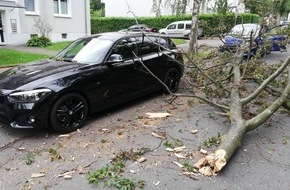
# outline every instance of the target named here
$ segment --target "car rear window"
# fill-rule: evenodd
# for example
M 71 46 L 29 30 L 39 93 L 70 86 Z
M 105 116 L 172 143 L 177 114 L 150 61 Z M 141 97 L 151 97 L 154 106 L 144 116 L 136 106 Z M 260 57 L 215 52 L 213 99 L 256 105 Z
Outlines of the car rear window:
M 191 24 L 186 24 L 186 29 L 191 29 L 192 25 L 191 27 Z
M 172 41 L 168 38 L 165 38 L 157 36 L 144 36 L 140 37 L 137 37 L 137 42 L 139 51 L 139 55 L 149 54 L 152 53 L 157 52 L 164 49 L 162 47 L 171 49 L 176 47 Z

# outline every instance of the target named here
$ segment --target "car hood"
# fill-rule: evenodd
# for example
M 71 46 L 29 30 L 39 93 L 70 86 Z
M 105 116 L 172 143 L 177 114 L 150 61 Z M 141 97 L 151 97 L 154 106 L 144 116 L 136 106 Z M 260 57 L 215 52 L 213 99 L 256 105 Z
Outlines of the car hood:
M 34 81 L 40 80 L 46 77 L 60 73 L 66 71 L 64 72 L 69 72 L 74 69 L 79 68 L 84 66 L 84 64 L 75 63 L 71 62 L 56 61 L 52 60 L 42 60 L 40 61 L 34 62 L 15 67 L 8 70 L 0 74 L 0 89 L 13 90 L 18 88 L 26 84 L 28 84 Z

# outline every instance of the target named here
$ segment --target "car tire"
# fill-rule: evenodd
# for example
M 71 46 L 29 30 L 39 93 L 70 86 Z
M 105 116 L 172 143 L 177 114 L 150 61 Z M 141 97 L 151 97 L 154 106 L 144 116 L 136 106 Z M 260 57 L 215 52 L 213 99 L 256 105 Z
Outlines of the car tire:
M 180 73 L 178 69 L 174 68 L 170 68 L 166 73 L 164 77 L 164 81 L 163 79 L 164 84 L 169 88 L 167 89 L 168 88 L 163 87 L 165 88 L 163 89 L 164 93 L 171 93 L 167 91 L 169 90 L 168 89 L 172 92 L 173 93 L 177 92 L 180 80 Z
M 70 93 L 62 96 L 56 101 L 52 107 L 50 115 L 50 122 L 52 126 L 56 131 L 63 132 L 71 132 L 81 127 L 85 121 L 88 115 L 88 105 L 86 99 L 82 96 L 76 93 Z

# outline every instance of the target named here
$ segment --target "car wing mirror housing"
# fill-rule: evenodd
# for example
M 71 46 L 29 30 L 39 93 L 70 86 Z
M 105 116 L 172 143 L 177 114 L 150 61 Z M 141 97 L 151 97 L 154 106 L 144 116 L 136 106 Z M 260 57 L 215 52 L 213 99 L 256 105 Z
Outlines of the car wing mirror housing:
M 124 62 L 123 56 L 119 54 L 112 54 L 109 58 L 107 62 L 111 64 L 113 63 L 117 63 Z

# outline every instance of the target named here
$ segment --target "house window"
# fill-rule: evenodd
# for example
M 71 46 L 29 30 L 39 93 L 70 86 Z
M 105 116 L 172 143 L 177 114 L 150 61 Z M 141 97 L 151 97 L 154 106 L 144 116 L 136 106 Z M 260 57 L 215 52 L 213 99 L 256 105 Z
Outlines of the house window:
M 61 35 L 62 39 L 67 39 L 67 33 L 62 33 Z
M 38 34 L 30 34 L 30 38 L 34 38 L 38 36 Z
M 54 13 L 57 15 L 69 15 L 69 5 L 70 1 L 68 0 L 53 0 L 54 6 Z
M 24 0 L 25 9 L 25 13 L 28 14 L 38 14 L 38 0 Z

